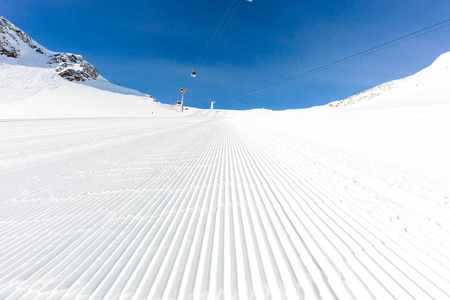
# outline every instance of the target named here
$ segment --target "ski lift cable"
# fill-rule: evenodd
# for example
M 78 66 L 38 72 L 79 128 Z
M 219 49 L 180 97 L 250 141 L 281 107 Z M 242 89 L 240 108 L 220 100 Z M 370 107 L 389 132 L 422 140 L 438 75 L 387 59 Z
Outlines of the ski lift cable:
M 215 47 L 217 43 L 220 39 L 231 20 L 234 16 L 237 11 L 243 0 L 240 0 L 227 22 L 223 27 L 218 37 L 215 41 L 211 48 L 209 50 L 205 58 L 201 64 L 199 65 L 202 66 L 203 66 L 209 57 L 212 51 Z
M 299 79 L 319 73 L 340 65 L 347 63 L 366 56 L 370 55 L 374 53 L 397 45 L 438 30 L 446 27 L 450 26 L 450 24 L 448 24 L 438 28 L 407 39 L 405 40 L 399 41 L 394 44 L 390 44 L 383 47 L 361 55 L 350 58 L 344 61 L 335 62 L 328 65 L 317 68 L 287 79 L 261 88 L 241 95 L 226 99 L 221 101 L 231 100 L 241 98 L 252 95 L 282 84 L 288 83 L 295 80 Z
M 450 22 L 450 18 L 446 20 L 411 33 L 382 44 L 335 61 L 313 69 L 302 73 L 268 85 L 262 87 L 255 90 L 232 97 L 226 98 L 220 101 L 225 101 L 237 99 L 252 95 L 263 91 L 279 85 L 287 83 L 291 81 L 315 74 L 329 69 L 337 66 L 354 60 L 397 45 L 419 37 L 433 32 L 444 28 L 450 26 L 450 24 L 445 24 Z
M 362 54 L 358 56 L 351 57 L 331 63 L 326 65 L 303 73 L 286 79 L 264 87 L 258 89 L 250 92 L 226 99 L 221 101 L 231 100 L 240 98 L 252 95 L 282 84 L 288 83 L 292 81 L 313 75 L 332 68 L 355 60 L 372 54 L 379 51 L 389 48 L 408 41 L 430 33 L 441 29 L 450 26 L 450 23 L 441 27 L 429 31 L 416 36 L 414 36 L 404 40 L 396 42 L 395 44 L 390 44 L 372 51 Z
M 210 39 L 206 45 L 197 61 L 194 66 L 194 68 L 197 66 L 203 57 L 206 51 L 210 45 L 220 28 L 234 4 L 236 0 L 233 0 L 227 10 L 221 21 L 214 32 Z

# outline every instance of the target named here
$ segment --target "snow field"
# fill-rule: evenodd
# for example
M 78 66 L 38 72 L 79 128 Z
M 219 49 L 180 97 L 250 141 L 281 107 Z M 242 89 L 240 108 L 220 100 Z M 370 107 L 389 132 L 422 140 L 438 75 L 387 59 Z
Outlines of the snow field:
M 332 120 L 322 129 L 311 115 L 306 123 L 297 112 L 279 119 L 276 113 L 254 112 L 198 112 L 184 118 L 38 120 L 1 122 L 0 163 L 2 167 L 0 197 L 0 297 L 4 299 L 159 299 L 192 298 L 197 299 L 230 298 L 257 299 L 352 299 L 444 299 L 450 297 L 450 256 L 447 251 L 450 244 L 449 206 L 440 197 L 449 191 L 432 164 L 418 165 L 435 183 L 420 177 L 413 182 L 429 188 L 431 192 L 415 193 L 408 184 L 396 185 L 389 180 L 399 175 L 387 173 L 384 165 L 363 168 L 362 162 L 378 151 L 369 151 L 371 143 L 377 144 L 385 132 L 381 129 L 360 141 L 366 124 L 359 119 L 360 129 L 339 137 L 328 129 L 336 124 Z M 390 141 L 392 147 L 375 157 L 375 161 L 390 164 L 390 157 L 407 146 Z M 407 162 L 423 152 L 418 148 L 392 170 L 402 169 L 407 175 L 414 168 Z M 424 142 L 431 142 L 445 130 L 439 129 Z M 354 148 L 367 151 L 355 157 Z M 358 120 L 358 116 L 347 116 L 346 120 Z M 441 123 L 445 125 L 449 118 L 441 118 Z
M 1 104 L 0 119 L 34 119 L 49 118 L 53 119 L 58 118 L 90 118 L 99 117 L 103 118 L 114 117 L 118 118 L 129 117 L 171 117 L 180 116 L 179 108 L 170 107 L 170 105 L 153 102 L 150 98 L 131 94 L 124 94 L 99 88 L 93 87 L 80 83 L 75 83 L 62 80 L 59 87 L 55 89 L 44 88 L 23 100 Z M 191 114 L 194 109 L 186 111 L 185 115 Z M 11 94 L 15 91 L 10 90 Z
M 59 87 L 62 79 L 51 69 L 35 67 L 29 67 L 18 65 L 13 65 L 5 64 L 0 62 L 0 104 L 22 100 L 30 97 L 45 89 L 53 90 Z

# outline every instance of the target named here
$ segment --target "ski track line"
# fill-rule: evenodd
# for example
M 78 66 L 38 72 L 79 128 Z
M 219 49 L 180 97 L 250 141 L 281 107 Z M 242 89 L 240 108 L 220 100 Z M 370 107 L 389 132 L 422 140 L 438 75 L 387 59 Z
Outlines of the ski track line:
M 159 123 L 142 119 L 62 120 L 10 122 L 0 124 L 5 133 L 1 136 L 0 159 L 5 162 L 25 156 L 30 158 L 10 173 L 33 168 L 35 175 L 54 179 L 35 183 L 19 182 L 0 193 L 0 299 L 6 299 L 250 299 L 450 299 L 449 267 L 444 262 L 450 262 L 444 231 L 432 232 L 405 212 L 401 192 L 389 200 L 372 187 L 366 188 L 344 173 L 337 174 L 334 169 L 297 149 L 293 150 L 277 142 L 260 129 L 233 119 L 228 115 L 195 114 L 180 120 L 168 119 Z M 89 159 L 95 163 L 92 167 L 74 165 L 68 174 L 59 169 L 50 172 L 46 167 L 56 160 L 67 162 Z M 401 223 L 384 222 L 386 215 L 397 214 L 402 216 Z M 425 212 L 442 219 L 439 211 L 429 207 Z M 67 168 L 68 164 L 60 163 L 55 168 Z M 402 223 L 409 228 L 408 232 L 403 231 Z M 22 186 L 27 187 L 25 193 L 19 191 Z M 91 148 L 79 147 L 91 143 Z M 393 203 L 386 207 L 379 203 Z
M 0 165 L 3 165 L 3 168 L 16 167 L 11 170 L 15 170 L 27 165 L 39 163 L 41 160 L 47 161 L 52 159 L 56 159 L 61 156 L 65 156 L 82 151 L 97 149 L 103 146 L 110 146 L 111 143 L 123 142 L 128 142 L 148 135 L 148 130 L 159 130 L 165 127 L 170 127 L 178 123 L 172 122 L 165 122 L 165 126 L 160 124 L 154 124 L 150 127 L 141 128 L 137 129 L 136 127 L 128 126 L 118 128 L 116 127 L 110 127 L 103 130 L 97 130 L 93 132 L 91 130 L 81 131 L 79 135 L 71 135 L 63 134 L 61 142 L 55 142 L 54 138 L 49 136 L 50 145 L 46 145 L 35 147 L 26 146 L 24 151 L 20 152 L 12 146 L 14 141 L 4 143 L 9 146 L 6 150 L 8 155 L 0 153 Z M 42 145 L 42 138 L 35 140 Z M 113 135 L 109 134 L 111 130 L 116 131 Z
M 96 145 L 92 147 L 78 149 L 76 150 L 82 151 L 82 153 L 85 153 L 90 151 L 94 151 L 98 150 L 98 148 L 102 149 L 106 146 L 107 147 L 112 148 L 112 146 L 117 146 L 117 144 L 124 143 L 124 141 L 114 141 L 113 140 L 114 144 L 102 145 Z M 15 192 L 17 195 L 17 190 L 15 191 L 10 191 L 5 193 L 5 192 L 0 191 L 0 201 L 1 203 L 2 199 L 7 199 L 7 197 L 13 196 Z M 129 142 L 134 140 L 138 140 L 142 138 L 142 135 L 138 135 L 137 137 L 134 131 L 132 133 L 132 139 L 129 138 L 125 141 Z M 24 195 L 28 195 L 38 190 L 38 188 L 34 188 L 30 191 L 25 192 L 27 193 L 19 193 L 19 198 Z M 61 158 L 51 158 L 50 156 L 50 160 L 47 159 L 46 163 L 53 161 L 57 161 Z M 70 153 L 73 152 L 73 148 L 69 153 L 71 154 L 68 156 L 77 156 L 81 153 Z M 28 167 L 32 166 L 36 164 L 38 165 L 43 162 L 39 162 L 31 165 L 28 165 Z M 155 128 L 153 127 L 149 128 L 146 128 L 146 131 L 152 130 Z M 69 176 L 68 180 L 72 180 L 72 177 Z M 47 188 L 50 187 L 47 185 L 43 185 Z M 63 175 L 63 177 L 67 177 L 67 175 Z M 67 159 L 67 152 L 65 156 Z M 167 124 L 165 125 L 170 125 L 171 123 Z M 1 174 L 0 174 L 1 177 L 3 175 Z M 58 155 L 61 156 L 61 154 Z M 159 135 L 161 134 L 160 132 Z
M 275 165 L 274 167 L 273 165 L 272 169 L 276 169 Z M 320 191 L 323 191 L 325 189 L 321 188 Z M 311 200 L 313 200 L 313 201 L 310 202 L 313 203 L 314 203 L 314 201 L 312 198 Z M 428 279 L 426 278 L 421 278 L 426 280 Z M 370 231 L 366 231 L 368 232 L 369 235 L 370 233 Z M 275 185 L 276 187 L 276 184 Z
M 426 244 L 427 243 L 422 240 L 427 238 L 427 237 L 422 235 L 419 240 L 418 238 L 416 241 L 424 244 L 425 246 Z M 322 193 L 327 190 L 325 189 L 323 189 L 324 184 L 326 185 L 326 181 L 325 180 L 323 185 L 322 183 L 322 187 L 317 190 Z M 320 186 L 317 181 L 310 180 L 308 182 L 313 184 L 317 186 L 319 185 Z M 380 207 L 374 212 L 376 213 L 377 211 L 381 211 L 385 208 L 382 207 Z M 448 239 L 448 235 L 442 235 L 443 240 Z M 385 215 L 388 215 L 392 213 L 392 211 L 388 212 L 387 209 Z M 358 203 L 353 203 L 353 205 L 358 205 Z M 410 224 L 410 225 L 414 226 L 414 223 Z M 339 196 L 342 198 L 342 196 L 341 195 L 337 195 Z M 302 176 L 308 176 L 306 174 Z M 375 218 L 374 221 L 377 221 Z M 382 222 L 379 224 L 383 224 Z M 336 187 L 331 187 L 334 188 Z M 341 201 L 342 204 L 342 199 Z M 445 245 L 444 248 L 446 247 Z M 367 205 L 366 203 L 365 205 Z M 410 220 L 412 220 L 411 218 Z M 435 240 L 434 242 L 436 242 Z M 414 246 L 413 244 L 412 246 Z

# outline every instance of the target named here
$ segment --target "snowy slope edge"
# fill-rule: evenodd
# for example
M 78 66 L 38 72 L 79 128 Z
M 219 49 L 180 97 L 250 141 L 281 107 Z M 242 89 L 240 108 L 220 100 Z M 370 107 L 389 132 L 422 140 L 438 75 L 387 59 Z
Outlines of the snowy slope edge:
M 413 75 L 400 79 L 387 82 L 342 100 L 335 101 L 328 104 L 328 106 L 333 108 L 353 106 L 360 108 L 375 108 L 430 104 L 449 103 L 450 97 L 450 52 L 446 52 L 440 56 L 428 67 Z

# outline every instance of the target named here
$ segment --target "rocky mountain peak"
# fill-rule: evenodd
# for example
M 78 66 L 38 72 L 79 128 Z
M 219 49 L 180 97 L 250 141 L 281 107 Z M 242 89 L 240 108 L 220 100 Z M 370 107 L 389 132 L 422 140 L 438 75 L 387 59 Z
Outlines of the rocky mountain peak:
M 82 55 L 78 55 L 69 53 L 56 53 L 58 54 L 51 55 L 49 60 L 48 65 L 55 68 L 56 72 L 62 77 L 70 81 L 83 81 L 98 78 L 100 75 L 96 69 L 89 63 L 85 59 Z
M 15 64 L 20 64 L 38 67 L 52 68 L 63 78 L 70 81 L 83 81 L 96 79 L 101 76 L 98 71 L 89 63 L 85 59 L 82 55 L 67 53 L 52 52 L 40 45 L 27 34 L 2 16 L 0 16 L 0 58 L 4 56 L 10 59 L 13 59 Z
M 27 34 L 21 30 L 2 16 L 0 16 L 0 55 L 4 55 L 8 57 L 15 58 L 20 57 L 21 52 L 24 48 L 28 48 L 32 50 L 37 54 L 43 55 L 44 51 L 41 46 L 37 43 Z

